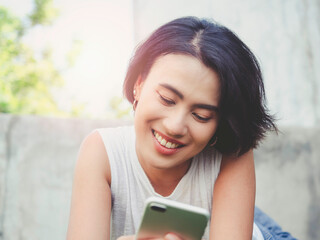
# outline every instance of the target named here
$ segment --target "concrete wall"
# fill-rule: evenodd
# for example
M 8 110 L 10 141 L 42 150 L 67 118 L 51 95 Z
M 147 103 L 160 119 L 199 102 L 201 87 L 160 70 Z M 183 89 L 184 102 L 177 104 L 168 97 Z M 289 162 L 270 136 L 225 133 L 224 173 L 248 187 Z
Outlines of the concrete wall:
M 76 159 L 78 150 L 82 140 L 93 128 L 122 124 L 117 122 L 93 121 L 74 119 L 60 119 L 26 116 L 0 115 L 0 240 L 14 240 L 18 239 L 35 240 L 65 239 L 65 236 L 68 220 L 72 181 L 73 169 Z
M 0 115 L 0 240 L 30 239 L 35 240 L 50 240 L 65 239 L 69 213 L 73 170 L 79 147 L 83 138 L 95 128 L 127 124 L 129 122 L 113 121 L 47 118 L 28 116 Z M 257 174 L 257 205 L 279 222 L 283 228 L 298 238 L 307 240 L 320 239 L 320 231 L 318 227 L 320 223 L 320 147 L 320 128 L 285 128 L 280 136 L 270 135 L 259 149 L 255 151 Z

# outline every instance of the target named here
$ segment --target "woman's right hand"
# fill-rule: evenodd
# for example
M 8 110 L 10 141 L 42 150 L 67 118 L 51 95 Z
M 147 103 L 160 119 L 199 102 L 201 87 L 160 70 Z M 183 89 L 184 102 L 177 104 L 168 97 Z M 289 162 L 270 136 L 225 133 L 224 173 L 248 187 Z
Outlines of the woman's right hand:
M 173 233 L 169 233 L 167 234 L 162 238 L 148 238 L 148 240 L 184 240 L 176 235 L 176 234 Z M 117 239 L 118 240 L 135 240 L 135 235 L 132 235 L 128 236 L 122 236 Z M 145 238 L 144 240 L 146 240 Z

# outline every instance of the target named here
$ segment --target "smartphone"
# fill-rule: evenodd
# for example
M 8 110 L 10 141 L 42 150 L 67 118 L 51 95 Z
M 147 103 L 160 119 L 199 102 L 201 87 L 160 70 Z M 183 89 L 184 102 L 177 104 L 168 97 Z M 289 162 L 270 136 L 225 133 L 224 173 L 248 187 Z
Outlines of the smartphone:
M 137 240 L 161 237 L 170 232 L 176 234 L 186 240 L 200 240 L 204 233 L 210 216 L 208 211 L 202 208 L 181 203 L 176 201 L 154 197 L 146 199 L 145 207 L 140 226 L 136 235 Z

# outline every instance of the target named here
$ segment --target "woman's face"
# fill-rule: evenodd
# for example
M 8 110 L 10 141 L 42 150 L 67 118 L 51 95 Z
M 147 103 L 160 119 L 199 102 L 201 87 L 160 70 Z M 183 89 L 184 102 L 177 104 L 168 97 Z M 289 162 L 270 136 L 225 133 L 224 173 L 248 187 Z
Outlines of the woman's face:
M 159 58 L 154 64 L 145 80 L 138 79 L 135 86 L 137 105 L 135 112 L 136 149 L 139 160 L 144 169 L 150 168 L 163 169 L 178 169 L 184 166 L 189 166 L 189 160 L 195 155 L 202 151 L 214 134 L 217 128 L 219 115 L 217 111 L 219 102 L 220 85 L 218 75 L 211 69 L 207 67 L 197 59 L 190 56 L 179 54 L 169 54 Z

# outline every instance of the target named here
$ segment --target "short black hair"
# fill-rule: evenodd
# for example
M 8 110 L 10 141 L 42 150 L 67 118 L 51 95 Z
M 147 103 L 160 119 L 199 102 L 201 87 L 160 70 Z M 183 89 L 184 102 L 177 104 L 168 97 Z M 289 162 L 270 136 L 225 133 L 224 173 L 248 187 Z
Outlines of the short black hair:
M 215 148 L 222 153 L 240 155 L 257 146 L 259 141 L 264 137 L 266 132 L 270 130 L 277 130 L 273 116 L 269 114 L 266 105 L 265 93 L 262 76 L 259 64 L 255 56 L 245 44 L 231 31 L 227 28 L 211 20 L 194 17 L 182 17 L 174 20 L 160 27 L 151 34 L 149 38 L 138 46 L 129 64 L 124 83 L 124 93 L 127 99 L 132 103 L 134 99 L 133 94 L 134 85 L 140 75 L 144 80 L 149 72 L 154 62 L 160 57 L 170 53 L 190 55 L 198 59 L 205 65 L 217 73 L 220 81 L 219 122 L 217 130 L 214 137 L 218 137 Z

